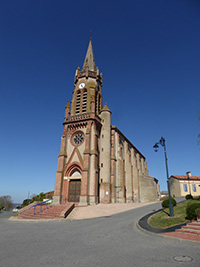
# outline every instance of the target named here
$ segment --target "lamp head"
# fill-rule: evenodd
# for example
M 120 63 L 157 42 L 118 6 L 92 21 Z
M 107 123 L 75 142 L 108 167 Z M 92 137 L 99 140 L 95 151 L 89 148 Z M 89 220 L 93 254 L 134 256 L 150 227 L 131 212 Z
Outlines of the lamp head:
M 160 143 L 163 147 L 165 144 L 165 139 L 162 137 L 161 136 Z
M 157 142 L 153 147 L 155 152 L 157 152 L 159 147 L 157 144 Z

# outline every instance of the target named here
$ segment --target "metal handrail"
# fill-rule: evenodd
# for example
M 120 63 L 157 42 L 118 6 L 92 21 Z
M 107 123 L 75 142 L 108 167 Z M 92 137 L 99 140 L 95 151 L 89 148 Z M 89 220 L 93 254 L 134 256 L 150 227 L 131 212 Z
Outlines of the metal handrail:
M 35 215 L 35 210 L 37 205 L 38 207 L 40 204 L 40 213 L 42 210 L 42 206 L 45 202 L 46 203 L 46 207 L 48 210 L 48 203 L 47 202 L 51 201 L 50 207 L 54 206 L 53 205 L 53 200 L 52 202 L 53 199 L 54 198 L 50 199 L 49 199 L 45 201 L 38 203 L 32 206 L 33 208 L 34 206 L 34 210 L 33 215 Z
M 29 210 L 35 205 L 34 202 L 36 202 L 35 200 L 32 204 L 31 202 L 28 206 L 26 206 L 19 210 L 19 214 L 20 214 L 28 210 Z

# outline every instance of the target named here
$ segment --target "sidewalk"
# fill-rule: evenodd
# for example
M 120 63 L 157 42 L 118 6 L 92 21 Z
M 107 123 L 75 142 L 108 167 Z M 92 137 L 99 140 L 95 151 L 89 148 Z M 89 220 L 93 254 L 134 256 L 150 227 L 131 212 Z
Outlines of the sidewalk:
M 123 212 L 137 208 L 155 203 L 156 202 L 150 202 L 146 203 L 118 203 L 104 204 L 100 204 L 92 206 L 87 206 L 83 207 L 79 206 L 75 207 L 73 211 L 70 213 L 66 219 L 69 220 L 77 220 L 94 218 L 103 217 L 109 216 L 118 213 Z

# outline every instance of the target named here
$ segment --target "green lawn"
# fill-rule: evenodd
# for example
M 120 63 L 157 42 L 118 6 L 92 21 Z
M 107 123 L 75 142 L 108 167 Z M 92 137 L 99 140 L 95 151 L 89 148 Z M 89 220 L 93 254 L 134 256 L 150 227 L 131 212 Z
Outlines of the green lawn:
M 186 206 L 192 203 L 199 203 L 199 201 L 197 200 L 188 200 L 184 202 L 176 205 L 174 208 L 174 217 L 172 217 L 168 216 L 169 213 L 169 209 L 164 209 L 164 210 L 153 215 L 149 218 L 148 223 L 153 227 L 165 229 L 164 228 L 172 227 L 172 226 L 184 223 L 189 221 L 186 218 Z M 168 214 L 166 214 L 167 212 Z

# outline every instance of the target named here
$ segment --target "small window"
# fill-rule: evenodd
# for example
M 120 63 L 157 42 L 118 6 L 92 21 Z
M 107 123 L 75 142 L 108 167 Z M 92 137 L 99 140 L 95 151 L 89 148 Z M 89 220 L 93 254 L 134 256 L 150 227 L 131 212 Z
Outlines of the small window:
M 194 192 L 196 192 L 196 185 L 194 184 L 192 185 L 193 191 Z
M 101 163 L 101 167 L 103 167 L 103 163 Z
M 104 148 L 102 148 L 102 153 L 104 150 Z
M 104 138 L 104 134 L 102 134 L 102 138 Z
M 182 185 L 184 186 L 184 191 L 187 192 L 187 184 Z

